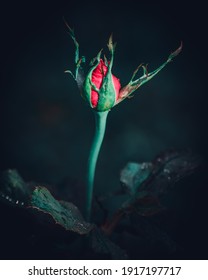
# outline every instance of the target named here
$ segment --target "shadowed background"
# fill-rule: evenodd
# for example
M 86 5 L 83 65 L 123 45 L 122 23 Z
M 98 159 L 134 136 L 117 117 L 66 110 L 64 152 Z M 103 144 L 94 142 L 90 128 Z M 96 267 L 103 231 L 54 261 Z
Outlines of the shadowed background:
M 87 159 L 94 130 L 94 120 L 91 110 L 81 97 L 74 81 L 64 70 L 74 70 L 74 46 L 63 21 L 63 15 L 69 25 L 75 29 L 76 37 L 80 45 L 80 53 L 86 56 L 87 64 L 104 46 L 104 52 L 108 57 L 107 42 L 111 31 L 117 44 L 113 74 L 119 78 L 123 86 L 127 83 L 136 67 L 141 63 L 148 63 L 148 70 L 152 71 L 166 60 L 169 54 L 177 48 L 182 40 L 184 45 L 182 53 L 153 79 L 135 92 L 134 98 L 129 99 L 114 108 L 109 114 L 106 134 L 97 166 L 95 185 L 97 193 L 102 193 L 119 187 L 119 173 L 127 161 L 150 161 L 160 152 L 168 148 L 188 148 L 201 155 L 206 160 L 207 155 L 206 138 L 207 117 L 206 70 L 206 45 L 205 12 L 202 6 L 189 3 L 189 6 L 181 5 L 172 2 L 164 4 L 140 1 L 108 2 L 73 1 L 40 3 L 36 1 L 16 3 L 3 4 L 1 11 L 1 137 L 1 169 L 16 168 L 24 179 L 50 184 L 57 184 L 67 179 L 84 182 Z M 201 181 L 195 180 L 196 186 L 188 181 L 182 184 L 184 190 L 178 190 L 181 206 L 178 211 L 190 207 L 189 220 L 196 211 L 192 208 L 193 200 L 197 205 L 197 215 L 204 213 L 204 190 L 204 177 L 201 173 Z

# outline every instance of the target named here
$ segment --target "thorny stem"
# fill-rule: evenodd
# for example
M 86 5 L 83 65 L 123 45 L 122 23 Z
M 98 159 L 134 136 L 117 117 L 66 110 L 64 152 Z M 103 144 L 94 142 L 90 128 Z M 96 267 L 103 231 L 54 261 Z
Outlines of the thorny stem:
M 93 191 L 95 172 L 98 157 L 105 133 L 107 116 L 109 111 L 100 112 L 96 111 L 94 111 L 95 119 L 95 132 L 89 156 L 87 170 L 87 177 L 86 184 L 87 182 L 87 187 L 86 192 L 87 190 L 86 197 L 86 217 L 87 221 L 90 221 L 91 217 L 92 199 L 93 195 Z

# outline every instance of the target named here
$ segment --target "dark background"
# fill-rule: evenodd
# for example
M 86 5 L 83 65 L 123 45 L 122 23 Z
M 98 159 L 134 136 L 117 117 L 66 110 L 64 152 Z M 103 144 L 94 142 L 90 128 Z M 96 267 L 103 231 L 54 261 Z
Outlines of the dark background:
M 27 182 L 31 180 L 47 184 L 56 184 L 68 179 L 84 182 L 87 158 L 94 129 L 93 115 L 89 107 L 82 99 L 74 81 L 64 70 L 74 70 L 74 46 L 63 21 L 63 15 L 69 25 L 74 28 L 77 39 L 80 44 L 80 52 L 87 57 L 87 64 L 102 47 L 108 56 L 106 45 L 112 31 L 117 45 L 113 72 L 124 85 L 128 82 L 134 70 L 141 62 L 148 63 L 149 71 L 153 70 L 166 60 L 169 54 L 177 48 L 182 40 L 184 46 L 181 54 L 152 80 L 137 91 L 134 98 L 125 101 L 113 109 L 109 115 L 105 140 L 101 151 L 96 174 L 97 193 L 103 193 L 119 186 L 119 173 L 127 161 L 150 161 L 161 151 L 170 148 L 187 148 L 202 156 L 206 167 L 207 158 L 207 90 L 206 86 L 207 34 L 206 8 L 199 1 L 188 4 L 170 1 L 165 2 L 130 1 L 56 1 L 11 1 L 1 3 L 0 27 L 1 31 L 1 81 L 0 85 L 1 103 L 1 170 L 15 167 Z M 179 186 L 170 206 L 179 214 L 180 220 L 175 228 L 175 235 L 192 254 L 192 258 L 207 258 L 206 241 L 207 227 L 207 189 L 206 168 Z

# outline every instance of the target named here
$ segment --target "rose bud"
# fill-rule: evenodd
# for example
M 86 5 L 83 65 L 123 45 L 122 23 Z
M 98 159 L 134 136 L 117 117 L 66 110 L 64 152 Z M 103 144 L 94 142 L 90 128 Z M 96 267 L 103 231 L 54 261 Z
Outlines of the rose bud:
M 108 62 L 106 58 L 104 60 L 100 58 L 101 54 L 101 50 L 98 54 L 96 58 L 96 62 L 87 75 L 83 84 L 83 95 L 89 103 L 91 107 L 99 111 L 105 111 L 109 110 L 116 104 L 119 94 L 119 92 L 121 87 L 119 79 L 114 76 L 111 71 L 112 67 L 115 47 L 112 42 L 112 37 L 110 37 L 108 46 L 111 53 L 111 60 Z
M 120 80 L 111 73 L 112 69 L 114 57 L 115 48 L 116 44 L 113 45 L 112 36 L 110 36 L 108 44 L 108 48 L 110 52 L 111 57 L 109 62 L 104 55 L 104 59 L 101 58 L 101 54 L 102 50 L 98 53 L 97 57 L 92 60 L 90 64 L 92 66 L 85 77 L 83 74 L 81 64 L 85 62 L 84 57 L 79 58 L 79 45 L 75 38 L 73 30 L 67 25 L 68 29 L 69 27 L 70 34 L 75 44 L 76 50 L 75 55 L 75 59 L 76 69 L 74 74 L 68 70 L 64 72 L 70 73 L 76 81 L 79 88 L 80 88 L 82 96 L 89 104 L 93 109 L 99 112 L 108 111 L 113 107 L 122 101 L 126 98 L 131 96 L 133 92 L 139 88 L 142 85 L 147 82 L 151 79 L 162 69 L 176 56 L 181 52 L 182 48 L 182 42 L 178 49 L 169 55 L 168 59 L 159 67 L 155 70 L 151 72 L 147 72 L 147 67 L 141 64 L 137 68 L 134 72 L 130 81 L 127 85 L 121 88 Z M 135 79 L 136 74 L 140 68 L 143 68 L 143 74 L 139 79 Z

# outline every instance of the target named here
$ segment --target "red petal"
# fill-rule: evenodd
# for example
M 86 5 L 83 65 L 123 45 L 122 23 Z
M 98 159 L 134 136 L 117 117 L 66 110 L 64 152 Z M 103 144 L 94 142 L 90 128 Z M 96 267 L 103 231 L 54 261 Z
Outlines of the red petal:
M 113 75 L 112 74 L 112 78 L 115 90 L 116 96 L 116 101 L 117 101 L 119 94 L 119 92 L 121 88 L 120 80 L 116 77 Z
M 108 68 L 102 59 L 100 59 L 100 62 L 97 67 L 93 70 L 92 75 L 91 82 L 95 85 L 97 89 L 99 89 L 101 88 L 104 76 L 106 76 Z M 116 101 L 118 98 L 118 96 L 121 86 L 119 79 L 113 75 L 112 74 L 112 78 L 115 90 L 116 96 Z M 91 102 L 94 109 L 97 105 L 98 103 L 99 93 L 92 89 L 91 92 Z
M 96 91 L 92 90 L 91 91 L 91 103 L 93 108 L 97 107 L 98 101 L 98 93 Z
M 92 83 L 96 86 L 97 89 L 101 89 L 100 88 L 102 84 L 103 78 L 106 74 L 107 72 L 107 68 L 105 64 L 101 58 L 100 61 L 100 62 L 97 67 L 93 70 L 92 75 L 92 80 L 91 78 Z M 93 107 L 96 107 L 98 102 L 98 93 L 94 90 L 92 88 L 91 93 L 91 102 Z

